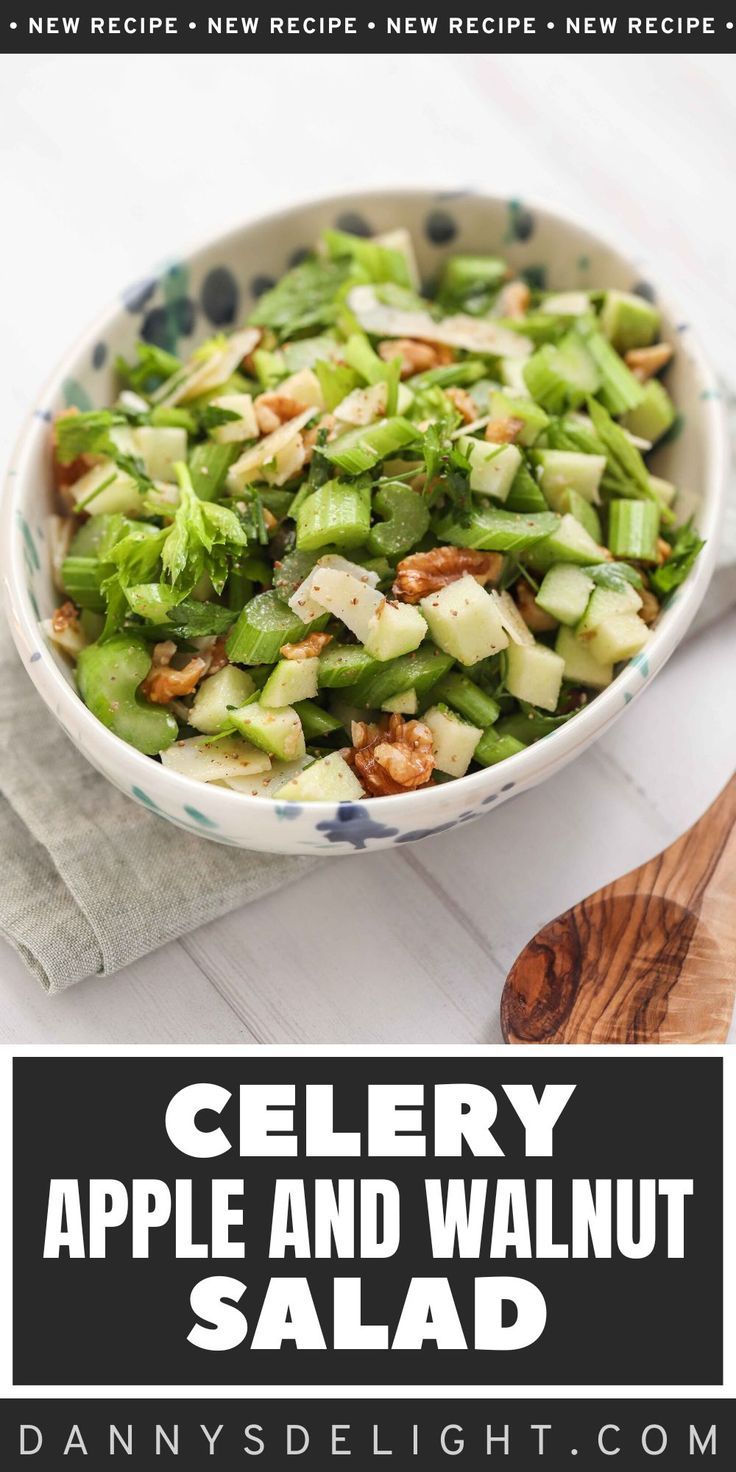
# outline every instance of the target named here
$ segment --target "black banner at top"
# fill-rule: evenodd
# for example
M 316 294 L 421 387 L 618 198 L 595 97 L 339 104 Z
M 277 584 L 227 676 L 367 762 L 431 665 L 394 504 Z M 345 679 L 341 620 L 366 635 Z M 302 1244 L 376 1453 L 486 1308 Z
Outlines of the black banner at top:
M 234 8 L 188 3 L 115 7 L 117 14 L 103 13 L 99 3 L 81 3 L 23 6 L 11 0 L 2 26 L 8 52 L 85 53 L 128 53 L 145 52 L 231 54 L 296 53 L 498 53 L 722 53 L 732 50 L 736 7 L 676 7 L 660 3 L 642 6 L 602 5 L 598 14 L 588 14 L 583 6 L 565 10 L 553 5 L 524 7 L 427 6 L 389 4 L 354 7 L 353 11 L 308 3 L 271 4 L 249 3 L 237 15 Z

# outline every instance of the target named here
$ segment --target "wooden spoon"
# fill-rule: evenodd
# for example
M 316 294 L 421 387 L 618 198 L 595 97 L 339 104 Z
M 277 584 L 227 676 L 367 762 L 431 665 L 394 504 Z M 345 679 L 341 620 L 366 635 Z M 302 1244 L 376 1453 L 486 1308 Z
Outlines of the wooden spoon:
M 736 992 L 736 775 L 696 825 L 658 856 L 590 896 L 541 929 L 519 955 L 507 977 L 501 1003 L 501 1028 L 508 1043 L 724 1043 L 729 1031 Z

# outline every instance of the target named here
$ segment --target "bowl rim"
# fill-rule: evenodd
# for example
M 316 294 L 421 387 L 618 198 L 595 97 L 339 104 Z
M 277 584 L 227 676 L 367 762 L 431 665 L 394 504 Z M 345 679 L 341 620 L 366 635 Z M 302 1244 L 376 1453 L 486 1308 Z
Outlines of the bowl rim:
M 678 591 L 647 646 L 648 675 L 644 678 L 634 662 L 627 663 L 614 680 L 569 722 L 500 764 L 465 776 L 451 786 L 467 794 L 468 805 L 504 777 L 502 791 L 539 777 L 545 769 L 555 770 L 615 720 L 661 668 L 682 639 L 704 597 L 717 560 L 719 529 L 724 507 L 728 449 L 727 425 L 716 372 L 689 321 L 678 312 L 673 298 L 641 256 L 632 256 L 609 232 L 598 234 L 585 220 L 536 196 L 523 201 L 535 215 L 545 217 L 561 230 L 573 228 L 631 265 L 633 275 L 645 275 L 656 284 L 657 298 L 672 321 L 687 321 L 687 349 L 703 385 L 700 402 L 709 448 L 707 474 L 703 488 L 703 514 L 698 525 L 706 543 L 688 579 Z M 100 755 L 128 766 L 132 780 L 147 778 L 183 801 L 202 800 L 202 783 L 167 768 L 124 742 L 94 716 L 62 673 L 42 636 L 24 578 L 20 540 L 14 533 L 17 513 L 21 514 L 25 464 L 39 436 L 48 432 L 48 420 L 40 407 L 49 402 L 82 354 L 124 310 L 119 296 L 108 303 L 80 333 L 46 379 L 23 422 L 6 469 L 0 520 L 0 563 L 5 607 L 15 644 L 34 685 L 69 734 L 64 708 L 89 738 L 88 742 L 72 738 L 90 761 L 88 747 L 99 743 Z M 251 229 L 266 224 L 277 226 L 309 209 L 395 199 L 398 207 L 408 198 L 434 204 L 467 198 L 507 207 L 507 197 L 483 190 L 436 186 L 403 188 L 374 186 L 359 191 L 336 190 L 317 198 L 308 195 L 284 207 L 247 217 L 218 235 L 204 237 L 176 257 L 190 263 L 218 248 L 225 251 Z M 279 807 L 278 793 L 271 800 L 208 784 L 208 798 L 220 815 L 243 816 Z M 388 818 L 411 802 L 413 812 L 429 812 L 446 804 L 446 783 L 381 798 L 381 811 Z M 306 805 L 316 820 L 338 811 L 340 802 L 314 801 Z M 25 657 L 29 650 L 41 656 L 31 662 Z

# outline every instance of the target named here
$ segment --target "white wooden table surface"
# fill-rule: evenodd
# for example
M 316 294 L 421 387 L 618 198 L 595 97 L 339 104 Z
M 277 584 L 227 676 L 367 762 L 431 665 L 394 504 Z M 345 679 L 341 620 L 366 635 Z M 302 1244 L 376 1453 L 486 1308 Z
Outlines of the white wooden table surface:
M 479 185 L 512 196 L 553 200 L 657 263 L 723 369 L 736 379 L 732 261 L 736 208 L 725 162 L 736 119 L 731 57 L 515 57 L 379 57 L 5 58 L 0 65 L 0 171 L 4 207 L 0 377 L 0 423 L 5 444 L 47 371 L 86 321 L 123 285 L 186 243 L 299 197 L 367 184 Z M 503 979 L 516 953 L 538 926 L 592 889 L 653 855 L 696 819 L 732 772 L 736 744 L 735 613 L 682 648 L 656 682 L 603 740 L 557 777 L 474 824 L 401 852 L 333 859 L 293 888 L 220 920 L 107 980 L 90 980 L 51 1002 L 9 949 L 0 945 L 0 1040 L 7 1042 L 498 1042 L 498 1005 Z

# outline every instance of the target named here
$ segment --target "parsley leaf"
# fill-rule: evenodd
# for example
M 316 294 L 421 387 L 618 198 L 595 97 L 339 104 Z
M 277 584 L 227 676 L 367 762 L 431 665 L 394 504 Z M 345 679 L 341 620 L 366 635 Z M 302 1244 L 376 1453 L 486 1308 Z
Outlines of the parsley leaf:
M 705 543 L 698 535 L 691 520 L 677 530 L 672 539 L 672 550 L 670 555 L 660 567 L 649 573 L 649 581 L 654 591 L 660 598 L 664 598 L 676 589 L 686 578 Z
M 355 272 L 351 260 L 334 261 L 315 257 L 306 260 L 287 273 L 276 285 L 261 296 L 249 317 L 249 322 L 255 325 L 272 328 L 283 341 L 309 329 L 328 327 L 335 323 L 341 308 L 339 293 Z

